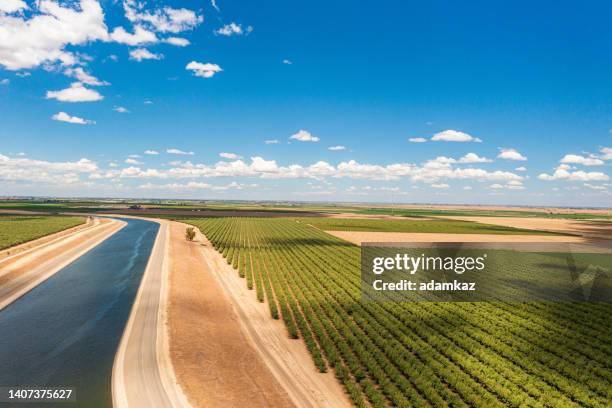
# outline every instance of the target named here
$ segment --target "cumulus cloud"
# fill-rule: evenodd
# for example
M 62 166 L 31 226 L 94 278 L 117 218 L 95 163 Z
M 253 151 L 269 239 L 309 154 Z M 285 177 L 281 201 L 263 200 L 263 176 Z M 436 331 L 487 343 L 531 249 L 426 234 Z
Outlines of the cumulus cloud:
M 75 162 L 54 162 L 25 158 L 21 157 L 17 158 L 13 158 L 0 154 L 0 181 L 38 183 L 55 184 L 64 185 L 79 182 L 80 178 L 80 174 L 93 173 L 98 171 L 97 165 L 93 162 L 85 158 L 83 158 Z
M 140 185 L 139 188 L 149 190 L 194 190 L 205 189 L 215 191 L 240 190 L 247 188 L 254 188 L 259 186 L 256 184 L 244 184 L 233 182 L 223 185 L 215 185 L 207 183 L 197 182 L 192 181 L 187 183 L 172 183 L 160 185 L 156 185 L 151 183 Z
M 525 161 L 528 159 L 527 158 L 515 149 L 511 148 L 501 148 L 500 151 L 499 155 L 497 157 L 501 159 L 517 161 Z
M 283 59 L 283 64 L 287 65 L 291 65 L 294 63 L 291 60 L 287 59 Z
M 82 125 L 95 124 L 95 122 L 93 121 L 70 115 L 65 112 L 58 112 L 51 117 L 52 120 Z
M 179 149 L 175 148 L 171 148 L 166 150 L 166 153 L 170 154 L 181 155 L 194 155 L 194 152 L 192 151 L 183 151 Z
M 474 153 L 467 153 L 466 155 L 459 159 L 458 163 L 488 163 L 492 162 L 492 160 L 485 157 L 481 157 Z
M 439 183 L 435 184 L 431 184 L 430 187 L 438 189 L 446 189 L 450 188 L 450 185 L 443 183 Z
M 460 131 L 452 130 L 446 130 L 441 132 L 434 134 L 431 139 L 433 141 L 461 142 L 482 142 L 482 140 Z
M 186 65 L 186 69 L 193 71 L 193 74 L 198 77 L 208 78 L 212 78 L 215 74 L 222 71 L 221 67 L 219 65 L 210 63 L 201 63 L 196 61 L 192 61 Z
M 155 150 L 146 150 L 144 153 L 144 154 L 149 155 L 159 155 L 159 152 Z
M 193 11 L 185 8 L 177 9 L 168 6 L 151 10 L 145 10 L 146 3 L 133 0 L 124 0 L 123 5 L 126 17 L 131 23 L 143 25 L 152 30 L 159 32 L 164 32 L 177 33 L 193 29 L 203 22 L 204 18 Z
M 242 157 L 234 153 L 222 152 L 218 154 L 220 155 L 219 156 L 226 159 L 230 159 L 233 160 L 241 158 Z
M 215 31 L 215 34 L 224 36 L 241 35 L 247 35 L 253 31 L 252 26 L 248 26 L 243 29 L 242 25 L 234 22 L 225 25 Z
M 27 9 L 29 8 L 26 3 L 22 0 L 3 0 L 0 4 L 0 13 L 5 13 L 9 14 L 14 13 L 21 10 Z
M 134 29 L 134 33 L 130 33 L 126 31 L 123 27 L 116 27 L 110 35 L 110 39 L 118 43 L 133 46 L 156 43 L 159 41 L 157 37 L 154 33 L 139 26 L 135 26 Z
M 103 86 L 110 85 L 108 82 L 99 80 L 94 76 L 84 71 L 84 69 L 80 67 L 75 68 L 67 68 L 64 72 L 65 75 L 76 79 L 80 82 L 92 86 Z
M 341 151 L 346 150 L 346 147 L 342 145 L 335 145 L 337 146 L 332 146 L 328 147 L 328 150 L 333 151 Z
M 606 161 L 611 160 L 612 160 L 612 148 L 608 147 L 603 147 L 599 150 L 602 154 L 600 157 L 601 159 Z
M 156 54 L 149 51 L 148 49 L 144 48 L 136 48 L 138 49 L 131 50 L 129 54 L 130 54 L 130 58 L 137 61 L 148 60 L 159 60 L 163 58 L 163 54 Z
M 47 99 L 55 99 L 59 101 L 75 103 L 76 102 L 93 102 L 102 100 L 103 96 L 96 91 L 91 89 L 85 88 L 81 82 L 76 82 L 71 84 L 69 88 L 57 91 L 47 91 L 46 96 Z
M 560 163 L 571 164 L 580 164 L 586 166 L 599 166 L 604 164 L 603 160 L 599 159 L 595 157 L 585 157 L 580 155 L 572 154 L 566 154 L 560 161 Z
M 126 108 L 122 106 L 115 106 L 113 109 L 113 111 L 120 113 L 129 113 L 129 110 Z
M 107 28 L 104 22 L 104 13 L 98 1 L 94 0 L 83 0 L 69 3 L 65 8 L 57 2 L 52 0 L 40 0 L 31 14 L 23 15 L 6 14 L 0 13 L 0 64 L 9 70 L 17 70 L 37 67 L 44 63 L 58 63 L 68 66 L 75 64 L 78 60 L 77 55 L 65 49 L 67 45 L 76 46 L 99 40 L 108 40 Z M 2 10 L 7 11 L 18 7 L 20 11 L 22 3 L 11 0 L 1 0 Z
M 523 172 L 527 171 L 527 168 L 523 166 L 521 166 L 516 168 L 515 167 L 515 171 Z
M 302 142 L 317 142 L 321 139 L 318 137 L 314 136 L 309 132 L 305 130 L 299 130 L 299 131 L 291 136 L 290 135 L 290 139 L 296 140 Z
M 132 165 L 138 165 L 143 164 L 143 163 L 139 161 L 134 158 L 127 158 L 124 162 L 124 163 Z
M 428 140 L 422 137 L 416 137 L 414 138 L 409 138 L 409 142 L 416 143 L 424 143 Z
M 163 40 L 164 42 L 175 46 L 184 47 L 190 45 L 190 43 L 188 39 L 177 37 L 168 37 Z
M 540 180 L 549 181 L 561 180 L 574 181 L 605 181 L 609 179 L 609 176 L 602 172 L 587 172 L 580 170 L 575 172 L 568 164 L 562 164 L 557 167 L 552 175 L 545 173 L 540 174 L 538 177 Z

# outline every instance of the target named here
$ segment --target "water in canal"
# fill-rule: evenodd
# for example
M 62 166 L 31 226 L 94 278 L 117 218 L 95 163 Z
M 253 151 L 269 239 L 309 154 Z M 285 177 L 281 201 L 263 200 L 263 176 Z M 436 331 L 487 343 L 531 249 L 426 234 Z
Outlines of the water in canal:
M 114 357 L 159 228 L 158 223 L 126 218 L 128 225 L 77 260 L 63 269 L 0 312 L 0 386 L 59 386 L 76 388 L 77 404 L 65 403 L 58 406 L 66 407 L 111 407 L 111 376 Z M 55 404 L 38 404 L 49 408 Z M 30 405 L 21 403 L 14 406 L 24 407 Z

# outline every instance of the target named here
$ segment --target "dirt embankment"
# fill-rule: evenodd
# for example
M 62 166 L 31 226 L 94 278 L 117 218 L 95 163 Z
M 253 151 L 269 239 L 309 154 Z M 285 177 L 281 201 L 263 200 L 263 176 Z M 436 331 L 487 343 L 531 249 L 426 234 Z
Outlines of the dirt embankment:
M 6 256 L 0 260 L 0 309 L 5 307 L 82 255 L 125 226 L 125 222 L 109 219 L 100 219 L 83 228 L 78 228 L 69 230 L 22 245 L 18 246 L 15 253 Z
M 187 242 L 185 238 L 185 225 L 173 222 L 170 226 L 170 248 L 171 258 L 169 303 L 167 317 L 170 342 L 170 354 L 176 377 L 194 407 L 288 407 L 293 406 L 288 395 L 268 369 L 243 332 L 234 307 L 205 261 L 200 242 Z

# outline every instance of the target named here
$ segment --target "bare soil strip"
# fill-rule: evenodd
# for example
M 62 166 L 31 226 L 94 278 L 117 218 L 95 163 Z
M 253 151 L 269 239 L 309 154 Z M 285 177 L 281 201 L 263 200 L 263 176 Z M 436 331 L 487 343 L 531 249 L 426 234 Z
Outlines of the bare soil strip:
M 170 337 L 170 354 L 177 377 L 193 406 L 198 407 L 293 407 L 287 394 L 273 376 L 243 333 L 233 307 L 206 263 L 200 242 L 188 242 L 185 238 L 186 225 L 173 222 L 170 230 L 172 263 L 170 278 L 170 299 L 168 313 L 168 326 Z
M 125 223 L 117 220 L 103 219 L 94 225 L 43 243 L 36 247 L 30 248 L 16 255 L 8 257 L 0 261 L 0 311 L 4 308 L 69 264 L 102 242 L 123 227 Z
M 180 284 L 180 279 L 188 279 L 195 285 L 193 290 L 187 290 L 183 281 L 180 297 L 176 294 L 171 298 L 184 309 L 182 313 L 175 312 L 180 324 L 188 314 L 190 305 L 199 304 L 202 309 L 191 310 L 192 320 L 183 333 L 199 333 L 192 340 L 193 344 L 202 343 L 195 349 L 190 349 L 189 344 L 173 350 L 173 360 L 179 374 L 183 370 L 192 372 L 193 384 L 187 385 L 188 393 L 198 393 L 201 403 L 207 406 L 240 406 L 242 400 L 250 407 L 291 405 L 281 393 L 281 386 L 287 394 L 292 404 L 298 407 L 348 407 L 352 404 L 331 371 L 324 374 L 318 372 L 302 340 L 289 339 L 283 321 L 271 319 L 267 304 L 257 302 L 253 292 L 247 289 L 244 281 L 238 274 L 212 246 L 204 235 L 197 233 L 197 250 L 191 253 L 198 266 L 207 265 L 199 277 L 182 277 L 177 273 L 172 282 L 176 285 Z M 264 398 L 264 387 L 276 387 L 276 400 Z M 210 397 L 206 395 L 214 390 L 221 392 L 221 396 Z M 175 332 L 174 338 L 186 340 L 185 335 Z M 235 391 L 235 387 L 243 387 L 252 390 Z M 176 233 L 184 234 L 184 225 Z M 227 392 L 223 400 L 216 400 L 221 397 Z M 274 385 L 274 379 L 280 386 Z M 265 366 L 261 368 L 261 360 Z
M 585 220 L 575 220 L 547 218 L 532 218 L 510 217 L 483 217 L 461 216 L 439 216 L 438 218 L 476 222 L 486 224 L 525 229 L 576 234 L 586 237 L 610 239 L 612 236 L 612 222 L 605 221 Z

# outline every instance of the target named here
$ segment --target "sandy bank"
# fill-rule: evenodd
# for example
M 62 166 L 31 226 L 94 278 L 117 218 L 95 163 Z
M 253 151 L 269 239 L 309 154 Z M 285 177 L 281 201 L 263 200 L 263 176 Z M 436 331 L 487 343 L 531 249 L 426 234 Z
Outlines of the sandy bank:
M 26 244 L 22 251 L 6 257 L 0 261 L 0 310 L 8 305 L 96 246 L 122 228 L 126 224 L 121 221 L 109 219 L 101 219 L 95 221 L 87 227 L 66 232 L 47 240 L 43 239 L 39 240 L 38 245 L 31 243 Z

